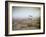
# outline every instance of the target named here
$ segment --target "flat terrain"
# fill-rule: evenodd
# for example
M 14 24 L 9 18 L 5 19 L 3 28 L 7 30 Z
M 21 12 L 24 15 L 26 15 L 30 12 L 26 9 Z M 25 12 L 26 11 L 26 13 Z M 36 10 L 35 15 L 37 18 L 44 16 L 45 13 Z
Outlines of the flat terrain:
M 37 18 L 28 18 L 30 17 L 22 19 L 21 18 L 15 19 L 13 17 L 12 22 L 12 30 L 31 30 L 36 29 L 40 29 L 40 18 L 39 17 Z

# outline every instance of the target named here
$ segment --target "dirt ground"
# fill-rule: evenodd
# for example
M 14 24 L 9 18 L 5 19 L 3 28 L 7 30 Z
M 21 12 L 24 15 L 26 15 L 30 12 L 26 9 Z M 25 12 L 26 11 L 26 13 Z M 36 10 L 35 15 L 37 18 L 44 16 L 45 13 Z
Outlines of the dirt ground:
M 33 19 L 33 20 L 30 18 L 31 19 L 27 18 L 29 19 L 24 19 L 20 20 L 18 19 L 14 20 L 13 18 L 12 26 L 12 30 L 29 30 L 36 29 L 40 29 L 40 18 Z

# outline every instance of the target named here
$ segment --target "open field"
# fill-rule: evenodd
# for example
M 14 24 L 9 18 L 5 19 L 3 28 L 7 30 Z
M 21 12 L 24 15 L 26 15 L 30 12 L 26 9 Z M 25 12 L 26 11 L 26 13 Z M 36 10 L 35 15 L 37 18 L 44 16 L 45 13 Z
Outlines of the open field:
M 13 25 L 12 26 L 13 28 L 11 29 L 16 30 L 27 30 L 36 29 L 40 29 L 40 18 L 38 17 L 39 18 L 36 18 L 32 19 L 34 18 L 29 18 L 19 19 L 15 19 L 11 20 L 14 21 L 12 23 Z

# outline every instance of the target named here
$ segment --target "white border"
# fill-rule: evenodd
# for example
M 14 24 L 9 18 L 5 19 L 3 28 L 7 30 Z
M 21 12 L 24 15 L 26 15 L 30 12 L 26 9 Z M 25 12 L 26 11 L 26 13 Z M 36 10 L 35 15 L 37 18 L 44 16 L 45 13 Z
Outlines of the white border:
M 8 17 L 9 21 L 8 24 L 9 22 L 9 29 L 8 27 L 9 31 L 9 34 L 20 34 L 31 33 L 40 33 L 38 32 L 42 33 L 43 31 L 43 5 L 38 4 L 40 5 L 37 4 L 31 4 L 19 3 L 11 3 L 9 2 L 8 6 L 8 10 L 9 16 L 8 14 L 9 18 Z M 37 30 L 23 30 L 25 31 L 21 30 L 17 31 L 12 31 L 12 6 L 19 6 L 23 7 L 21 6 L 26 7 L 40 7 L 41 9 L 41 29 Z

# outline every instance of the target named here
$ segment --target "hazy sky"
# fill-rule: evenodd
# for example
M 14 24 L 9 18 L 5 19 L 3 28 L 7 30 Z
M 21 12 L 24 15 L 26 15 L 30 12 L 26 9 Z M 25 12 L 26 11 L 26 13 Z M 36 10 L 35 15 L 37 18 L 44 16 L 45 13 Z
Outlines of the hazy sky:
M 15 18 L 25 18 L 30 16 L 31 15 L 33 17 L 39 17 L 40 15 L 40 8 L 35 8 L 31 7 L 33 8 L 29 7 L 13 7 L 12 10 L 12 16 Z

